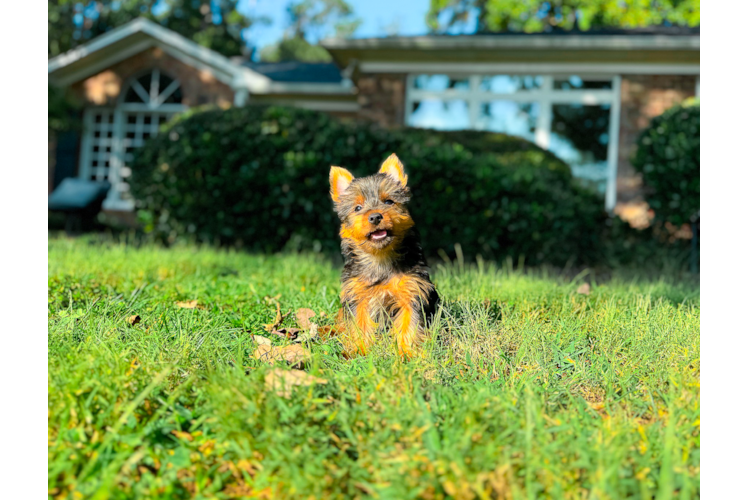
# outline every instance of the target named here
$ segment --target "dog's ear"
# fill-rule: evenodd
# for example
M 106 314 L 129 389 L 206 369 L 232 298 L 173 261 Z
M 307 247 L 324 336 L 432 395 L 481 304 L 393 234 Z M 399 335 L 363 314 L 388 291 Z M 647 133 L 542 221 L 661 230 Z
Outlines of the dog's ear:
M 343 168 L 332 165 L 329 176 L 330 188 L 330 193 L 334 202 L 338 202 L 341 196 L 347 189 L 355 177 L 347 170 Z
M 393 152 L 383 163 L 378 173 L 383 173 L 389 176 L 394 180 L 400 183 L 403 187 L 407 186 L 408 176 L 404 172 L 404 168 L 398 157 Z

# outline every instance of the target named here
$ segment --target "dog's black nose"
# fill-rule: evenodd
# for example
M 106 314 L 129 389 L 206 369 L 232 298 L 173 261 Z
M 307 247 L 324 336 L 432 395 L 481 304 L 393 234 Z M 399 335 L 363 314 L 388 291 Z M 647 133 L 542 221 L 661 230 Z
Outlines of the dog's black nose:
M 380 223 L 383 218 L 383 216 L 379 213 L 373 213 L 369 215 L 368 219 L 371 224 L 376 225 Z

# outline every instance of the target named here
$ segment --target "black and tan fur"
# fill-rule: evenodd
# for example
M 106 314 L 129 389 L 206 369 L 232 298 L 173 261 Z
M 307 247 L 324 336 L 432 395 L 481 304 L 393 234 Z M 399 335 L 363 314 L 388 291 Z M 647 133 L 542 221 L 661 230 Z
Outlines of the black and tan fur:
M 332 167 L 330 173 L 331 194 L 336 212 L 341 220 L 341 248 L 345 261 L 342 277 L 341 301 L 343 306 L 338 316 L 338 331 L 348 350 L 364 354 L 374 341 L 377 332 L 389 326 L 401 356 L 412 357 L 414 350 L 423 339 L 425 326 L 435 311 L 438 296 L 429 276 L 429 271 L 422 249 L 418 232 L 407 209 L 411 196 L 403 166 L 394 153 L 382 165 L 378 174 L 356 179 L 344 168 Z

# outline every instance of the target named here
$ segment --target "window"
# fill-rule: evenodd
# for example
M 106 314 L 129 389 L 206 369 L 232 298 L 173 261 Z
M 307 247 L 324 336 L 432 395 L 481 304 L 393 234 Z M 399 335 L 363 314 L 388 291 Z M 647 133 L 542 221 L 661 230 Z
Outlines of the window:
M 606 207 L 612 209 L 615 203 L 615 180 L 619 99 L 619 77 L 595 77 L 578 75 L 469 75 L 422 74 L 409 76 L 406 100 L 406 125 L 444 130 L 473 129 L 500 132 L 525 138 L 553 152 L 569 164 L 574 175 L 590 185 L 606 196 Z
M 132 161 L 134 149 L 141 147 L 147 139 L 157 134 L 159 129 L 171 116 L 187 108 L 181 104 L 182 94 L 179 82 L 169 77 L 156 68 L 139 77 L 132 79 L 121 93 L 119 104 L 114 108 L 89 108 L 84 111 L 84 130 L 81 159 L 80 176 L 88 179 L 111 182 L 112 187 L 104 203 L 104 208 L 114 210 L 131 210 L 134 206 L 127 179 L 131 173 L 130 165 Z

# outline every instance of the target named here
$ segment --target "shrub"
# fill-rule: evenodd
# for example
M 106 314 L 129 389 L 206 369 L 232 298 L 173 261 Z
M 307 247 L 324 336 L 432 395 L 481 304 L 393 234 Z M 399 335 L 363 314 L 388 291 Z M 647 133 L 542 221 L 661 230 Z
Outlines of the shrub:
M 647 201 L 654 211 L 656 219 L 679 225 L 685 223 L 699 210 L 700 188 L 700 109 L 697 101 L 675 106 L 653 120 L 648 128 L 641 133 L 637 141 L 637 150 L 632 162 L 633 167 L 642 174 L 644 183 L 648 190 Z
M 241 245 L 257 252 L 299 249 L 336 253 L 339 247 L 338 225 L 329 196 L 328 175 L 330 165 L 344 166 L 357 176 L 373 174 L 388 155 L 395 151 L 404 162 L 414 194 L 411 210 L 421 232 L 424 246 L 432 256 L 441 249 L 454 256 L 454 243 L 460 243 L 466 258 L 478 255 L 494 259 L 524 256 L 527 263 L 548 262 L 554 264 L 590 261 L 599 244 L 597 230 L 605 216 L 601 198 L 575 185 L 561 166 L 543 168 L 560 161 L 520 139 L 501 136 L 504 152 L 477 154 L 458 142 L 450 141 L 447 134 L 415 129 L 388 131 L 367 124 L 341 123 L 324 114 L 291 108 L 253 106 L 197 112 L 177 118 L 138 152 L 133 163 L 132 190 L 148 229 L 168 241 L 185 234 L 202 241 Z

